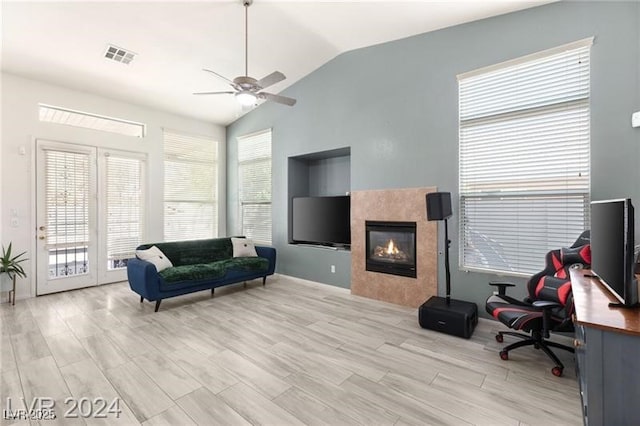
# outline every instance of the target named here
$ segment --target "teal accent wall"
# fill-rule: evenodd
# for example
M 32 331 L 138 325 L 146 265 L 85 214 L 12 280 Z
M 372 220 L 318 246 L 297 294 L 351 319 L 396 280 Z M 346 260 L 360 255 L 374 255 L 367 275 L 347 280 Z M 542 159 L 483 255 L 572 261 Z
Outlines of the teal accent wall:
M 287 245 L 287 157 L 345 147 L 351 147 L 351 190 L 361 190 L 437 186 L 440 190 L 452 192 L 454 216 L 450 221 L 451 254 L 453 297 L 476 302 L 481 309 L 491 291 L 486 282 L 501 278 L 493 275 L 460 271 L 458 267 L 458 129 L 457 74 L 593 36 L 591 79 L 591 131 L 592 199 L 631 197 L 640 212 L 640 130 L 630 126 L 631 112 L 640 110 L 640 2 L 560 2 L 470 23 L 342 54 L 287 89 L 282 94 L 297 98 L 298 103 L 291 108 L 275 104 L 264 104 L 227 127 L 228 168 L 228 235 L 238 233 L 236 137 L 269 127 L 273 128 L 273 242 L 278 251 L 278 272 L 343 287 L 350 287 L 350 253 Z M 509 279 L 519 285 L 513 296 L 525 295 L 524 279 Z M 442 266 L 439 271 L 439 292 L 444 294 L 444 270 Z M 336 274 L 329 272 L 332 264 L 336 265 Z M 639 225 L 635 239 L 640 243 Z

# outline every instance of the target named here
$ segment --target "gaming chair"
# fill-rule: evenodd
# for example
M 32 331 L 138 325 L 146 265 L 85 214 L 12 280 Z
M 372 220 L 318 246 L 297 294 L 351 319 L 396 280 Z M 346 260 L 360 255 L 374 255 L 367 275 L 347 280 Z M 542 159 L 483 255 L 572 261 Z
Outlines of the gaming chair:
M 498 294 L 490 296 L 486 302 L 486 311 L 509 328 L 528 333 L 500 332 L 494 337 L 501 343 L 504 335 L 515 336 L 523 340 L 508 345 L 500 351 L 500 358 L 507 361 L 509 351 L 524 346 L 532 346 L 536 349 L 541 349 L 556 363 L 551 372 L 556 376 L 561 376 L 565 367 L 551 349 L 552 347 L 574 352 L 574 348 L 547 340 L 552 332 L 568 332 L 573 331 L 572 315 L 574 311 L 569 269 L 587 267 L 591 265 L 590 231 L 584 231 L 571 247 L 548 252 L 546 256 L 545 269 L 532 276 L 527 283 L 528 296 L 522 302 L 506 295 L 506 287 L 514 287 L 514 283 L 494 282 L 489 284 L 498 287 Z

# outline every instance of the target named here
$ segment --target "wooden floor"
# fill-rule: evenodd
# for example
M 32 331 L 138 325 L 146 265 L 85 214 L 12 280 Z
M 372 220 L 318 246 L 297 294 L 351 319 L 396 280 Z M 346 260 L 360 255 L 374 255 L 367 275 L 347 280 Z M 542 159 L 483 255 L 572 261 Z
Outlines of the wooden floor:
M 502 328 L 494 321 L 482 320 L 470 341 L 420 329 L 415 310 L 350 295 L 347 290 L 276 275 L 263 287 L 260 280 L 217 290 L 214 298 L 207 291 L 163 301 L 160 312 L 153 313 L 153 303 L 141 303 L 125 282 L 111 285 L 16 301 L 16 305 L 0 304 L 1 336 L 1 409 L 10 397 L 14 410 L 22 397 L 28 404 L 37 397 L 55 398 L 57 420 L 40 422 L 49 426 L 58 423 L 173 425 L 293 424 L 366 425 L 520 425 L 582 424 L 578 391 L 572 354 L 558 352 L 566 366 L 565 376 L 558 378 L 551 374 L 552 363 L 539 351 L 524 347 L 512 353 L 509 361 L 500 360 L 493 332 Z M 95 419 L 99 406 L 83 405 L 88 418 L 64 418 L 62 414 L 83 398 L 110 402 L 119 397 L 121 413 Z

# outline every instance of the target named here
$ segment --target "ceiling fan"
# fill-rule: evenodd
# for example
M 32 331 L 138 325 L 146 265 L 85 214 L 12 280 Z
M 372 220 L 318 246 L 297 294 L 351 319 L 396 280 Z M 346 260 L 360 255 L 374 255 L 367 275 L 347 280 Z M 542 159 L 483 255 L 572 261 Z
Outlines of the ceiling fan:
M 255 104 L 258 99 L 275 102 L 287 105 L 292 106 L 296 103 L 296 99 L 291 98 L 262 91 L 264 89 L 285 79 L 285 75 L 278 71 L 274 72 L 259 80 L 253 78 L 248 75 L 248 8 L 253 2 L 253 0 L 241 0 L 245 9 L 245 75 L 237 77 L 231 80 L 214 71 L 207 69 L 202 70 L 213 74 L 229 83 L 234 90 L 230 91 L 200 92 L 194 93 L 194 95 L 205 95 L 234 94 L 239 103 L 244 106 L 250 106 Z

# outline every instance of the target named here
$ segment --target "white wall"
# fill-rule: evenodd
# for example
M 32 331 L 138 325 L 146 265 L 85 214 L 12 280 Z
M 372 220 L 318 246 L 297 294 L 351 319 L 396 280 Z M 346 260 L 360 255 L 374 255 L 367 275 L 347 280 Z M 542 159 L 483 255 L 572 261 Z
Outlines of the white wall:
M 187 133 L 208 136 L 219 142 L 219 234 L 224 235 L 226 227 L 226 206 L 225 127 L 122 102 L 87 93 L 56 86 L 2 72 L 0 83 L 1 91 L 0 188 L 0 241 L 6 245 L 11 241 L 15 250 L 28 251 L 29 261 L 24 264 L 28 279 L 18 281 L 17 298 L 35 296 L 35 239 L 36 235 L 35 210 L 35 139 L 45 139 L 115 149 L 142 152 L 148 154 L 148 217 L 147 240 L 160 242 L 163 238 L 163 155 L 162 129 L 166 128 Z M 38 103 L 51 105 L 144 123 L 147 131 L 146 137 L 141 139 L 87 129 L 42 122 L 38 120 Z M 11 227 L 11 209 L 17 210 L 18 227 Z M 21 147 L 25 152 L 24 156 L 20 154 Z

